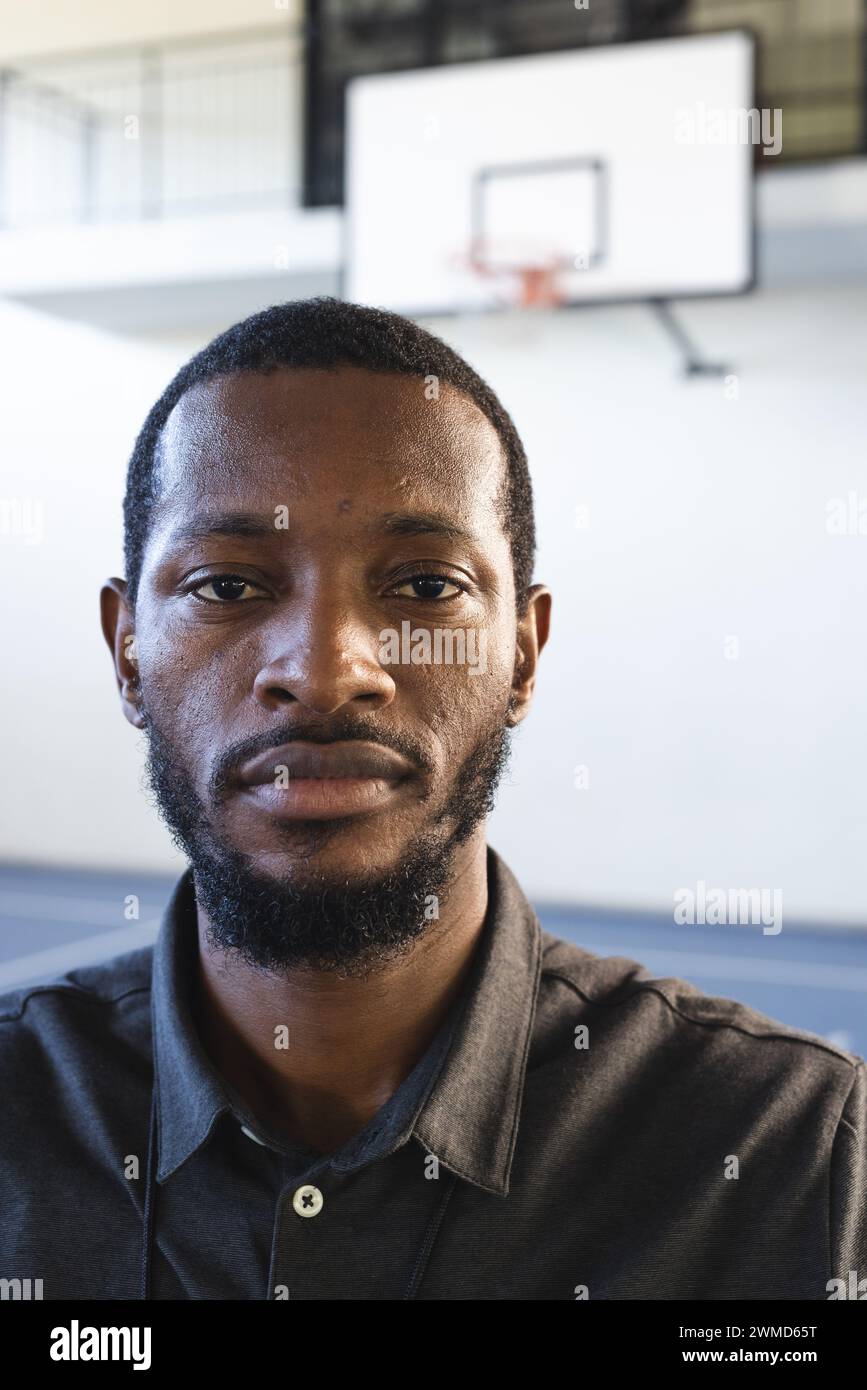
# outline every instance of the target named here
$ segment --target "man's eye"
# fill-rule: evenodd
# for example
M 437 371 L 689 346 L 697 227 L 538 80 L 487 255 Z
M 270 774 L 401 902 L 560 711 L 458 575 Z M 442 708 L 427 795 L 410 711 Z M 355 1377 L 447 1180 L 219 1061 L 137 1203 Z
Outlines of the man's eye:
M 196 598 L 204 602 L 224 604 L 260 596 L 263 591 L 245 595 L 244 589 L 256 590 L 258 586 L 240 576 L 232 574 L 221 574 L 203 581 L 187 591 Z
M 449 599 L 454 597 L 459 593 L 465 592 L 463 586 L 443 575 L 433 574 L 414 575 L 396 587 L 395 594 L 411 587 L 415 591 L 411 596 L 422 600 Z M 450 593 L 442 593 L 447 586 L 454 591 Z

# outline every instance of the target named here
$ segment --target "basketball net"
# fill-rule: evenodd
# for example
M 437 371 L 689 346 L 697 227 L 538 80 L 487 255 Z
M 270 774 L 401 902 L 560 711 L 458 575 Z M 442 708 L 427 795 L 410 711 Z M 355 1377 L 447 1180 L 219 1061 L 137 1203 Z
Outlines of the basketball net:
M 521 261 L 517 260 L 508 264 L 497 264 L 489 258 L 489 249 L 481 242 L 472 245 L 466 263 L 476 274 L 490 278 L 511 279 L 513 288 L 506 291 L 507 297 L 521 307 L 534 308 L 545 308 L 554 307 L 562 303 L 565 295 L 561 282 L 561 273 L 564 263 L 563 257 L 555 252 L 544 254 L 535 253 L 532 260 Z

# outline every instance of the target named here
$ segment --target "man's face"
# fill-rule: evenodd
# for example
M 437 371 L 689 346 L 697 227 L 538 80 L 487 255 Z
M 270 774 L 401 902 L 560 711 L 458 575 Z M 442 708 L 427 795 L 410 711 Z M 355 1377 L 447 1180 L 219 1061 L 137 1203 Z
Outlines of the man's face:
M 500 509 L 506 469 L 498 434 L 474 403 L 447 385 L 431 400 L 424 379 L 343 367 L 332 371 L 297 369 L 228 375 L 193 388 L 179 402 L 163 430 L 157 503 L 144 559 L 134 617 L 140 723 L 149 734 L 151 779 L 161 808 L 197 867 L 220 857 L 261 884 L 283 885 L 293 893 L 392 882 L 410 864 L 440 886 L 453 853 L 481 825 L 506 757 L 506 725 L 521 718 L 533 683 L 515 679 L 519 653 L 512 560 Z

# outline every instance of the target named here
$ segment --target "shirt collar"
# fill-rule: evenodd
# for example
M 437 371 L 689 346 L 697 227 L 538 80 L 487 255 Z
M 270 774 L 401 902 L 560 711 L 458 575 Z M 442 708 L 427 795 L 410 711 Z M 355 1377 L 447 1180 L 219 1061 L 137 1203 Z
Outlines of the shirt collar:
M 414 1130 L 419 1139 L 446 1167 L 496 1195 L 507 1196 L 541 972 L 542 945 L 540 923 L 514 875 L 497 853 L 488 845 L 488 911 L 473 970 L 465 1009 L 458 1022 L 454 1039 L 437 1084 L 424 1107 Z
M 229 1099 L 198 1037 L 191 1011 L 195 965 L 198 949 L 197 920 L 192 870 L 188 868 L 175 886 L 166 906 L 154 950 L 151 1000 L 155 1080 L 157 1091 L 157 1179 L 161 1184 L 206 1141 L 220 1115 L 229 1109 Z
M 369 1127 L 342 1149 L 333 1166 L 348 1172 L 397 1149 L 413 1135 L 448 1169 L 496 1195 L 507 1196 L 541 969 L 541 935 L 538 920 L 510 869 L 491 847 L 487 847 L 488 909 L 476 956 L 460 998 L 425 1055 Z M 162 1183 L 208 1140 L 220 1115 L 234 1111 L 247 1126 L 264 1133 L 220 1079 L 199 1040 L 190 1008 L 198 948 L 193 873 L 189 868 L 176 884 L 166 908 L 153 954 L 152 1017 L 158 1107 L 158 1181 Z

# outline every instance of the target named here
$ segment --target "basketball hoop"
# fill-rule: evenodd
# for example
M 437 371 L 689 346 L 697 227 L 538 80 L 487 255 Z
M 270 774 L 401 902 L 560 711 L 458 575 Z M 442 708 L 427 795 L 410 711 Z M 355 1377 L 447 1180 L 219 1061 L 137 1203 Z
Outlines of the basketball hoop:
M 515 271 L 520 280 L 520 292 L 519 301 L 522 307 L 553 307 L 562 302 L 563 294 L 559 278 L 559 265 L 551 266 L 531 266 L 517 267 Z
M 561 281 L 562 271 L 571 265 L 571 258 L 558 251 L 541 249 L 538 244 L 500 241 L 484 241 L 480 238 L 471 243 L 469 254 L 464 260 L 465 265 L 478 276 L 506 280 L 507 284 L 503 292 L 505 302 L 515 304 L 522 308 L 546 308 L 555 307 L 564 301 L 566 292 Z

